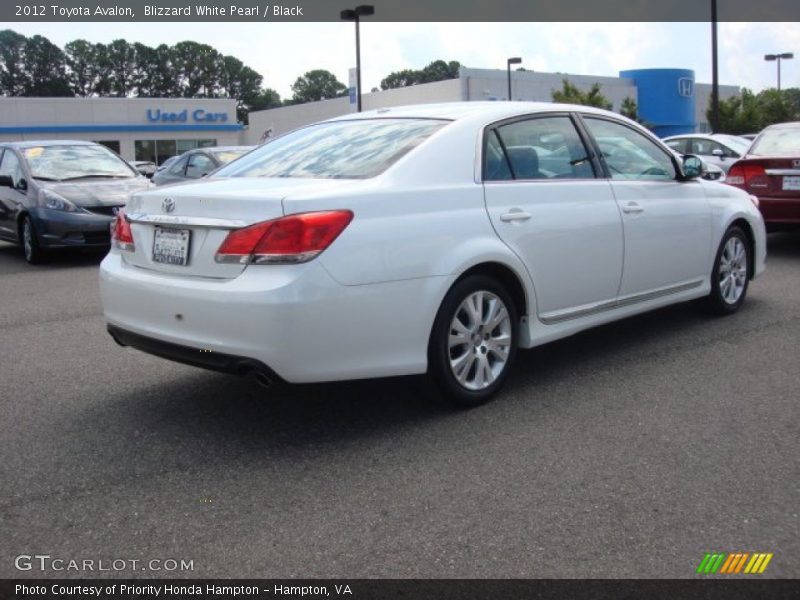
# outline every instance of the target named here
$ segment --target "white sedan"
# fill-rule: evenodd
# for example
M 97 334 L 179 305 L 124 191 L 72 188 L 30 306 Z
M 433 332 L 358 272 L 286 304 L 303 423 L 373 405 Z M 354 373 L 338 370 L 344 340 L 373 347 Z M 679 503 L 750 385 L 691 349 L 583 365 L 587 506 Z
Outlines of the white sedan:
M 744 301 L 749 281 L 765 269 L 765 228 L 754 197 L 736 188 L 701 180 L 699 159 L 689 156 L 681 163 L 666 146 L 641 126 L 616 114 L 588 107 L 545 103 L 469 102 L 385 109 L 341 117 L 295 130 L 254 150 L 201 182 L 136 194 L 115 222 L 112 250 L 100 267 L 100 289 L 109 332 L 121 344 L 195 366 L 289 382 L 309 382 L 426 373 L 445 397 L 461 407 L 481 404 L 497 392 L 508 375 L 518 347 L 529 348 L 605 323 L 671 304 L 704 297 L 717 313 L 734 313 Z

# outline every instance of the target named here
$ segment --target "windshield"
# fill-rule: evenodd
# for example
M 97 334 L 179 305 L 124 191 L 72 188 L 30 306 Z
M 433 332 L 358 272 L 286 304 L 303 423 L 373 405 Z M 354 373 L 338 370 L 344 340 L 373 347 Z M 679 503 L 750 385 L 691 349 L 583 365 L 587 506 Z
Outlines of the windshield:
M 218 161 L 222 164 L 226 164 L 241 156 L 250 150 L 248 149 L 238 149 L 234 150 L 226 150 L 214 151 L 213 154 Z
M 90 177 L 117 178 L 130 178 L 139 175 L 127 163 L 105 147 L 97 145 L 57 145 L 29 147 L 24 149 L 23 153 L 28 163 L 33 177 L 43 179 L 60 181 Z
M 363 179 L 378 175 L 448 122 L 443 120 L 423 119 L 400 119 L 396 118 L 327 122 L 300 129 L 280 137 L 254 150 L 247 155 L 216 172 L 214 177 L 267 177 L 345 179 Z
M 767 129 L 757 138 L 748 154 L 762 156 L 785 155 L 796 155 L 800 154 L 800 127 L 780 127 L 782 128 Z

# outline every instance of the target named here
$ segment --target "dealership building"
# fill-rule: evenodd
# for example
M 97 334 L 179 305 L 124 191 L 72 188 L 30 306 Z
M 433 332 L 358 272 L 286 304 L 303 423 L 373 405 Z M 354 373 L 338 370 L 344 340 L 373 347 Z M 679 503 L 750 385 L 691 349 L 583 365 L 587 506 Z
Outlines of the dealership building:
M 147 160 L 161 163 L 169 157 L 197 147 L 235 145 L 240 143 L 243 126 L 236 121 L 236 100 L 224 99 L 155 98 L 46 98 L 1 97 L 0 102 L 0 141 L 51 139 L 74 139 L 100 142 L 118 153 L 127 160 Z
M 562 89 L 564 78 L 582 91 L 588 91 L 594 83 L 599 84 L 601 93 L 613 104 L 613 110 L 619 111 L 626 97 L 637 102 L 640 118 L 660 137 L 691 132 L 706 132 L 710 130 L 706 114 L 712 85 L 695 82 L 694 72 L 686 69 L 639 69 L 620 72 L 619 77 L 607 77 L 526 71 L 511 71 L 512 100 L 552 102 L 552 91 Z M 363 94 L 361 107 L 365 110 L 412 104 L 463 101 L 503 101 L 508 99 L 508 76 L 505 70 L 476 69 L 461 67 L 458 78 L 449 80 Z M 256 144 L 265 134 L 276 135 L 313 122 L 346 114 L 355 110 L 354 97 L 347 97 L 253 112 L 249 116 L 250 126 L 243 134 L 243 143 Z M 719 86 L 719 95 L 722 100 L 741 93 L 737 86 Z
M 354 112 L 355 96 L 251 112 L 248 127 L 236 122 L 236 100 L 224 99 L 157 98 L 44 98 L 0 97 L 0 141 L 48 139 L 75 139 L 96 141 L 109 147 L 128 160 L 149 160 L 157 163 L 196 147 L 257 144 L 262 140 L 317 121 Z M 637 102 L 640 118 L 660 136 L 709 130 L 706 113 L 711 91 L 711 84 L 695 83 L 693 71 L 682 69 L 641 69 L 621 72 L 619 78 L 525 71 L 512 71 L 512 100 L 551 102 L 553 90 L 561 90 L 564 78 L 584 92 L 599 83 L 601 92 L 618 112 L 627 97 Z M 462 67 L 455 79 L 363 94 L 364 110 L 414 104 L 465 101 L 503 101 L 507 99 L 508 79 L 506 70 L 475 69 Z M 738 95 L 740 91 L 737 86 L 720 86 L 720 99 Z

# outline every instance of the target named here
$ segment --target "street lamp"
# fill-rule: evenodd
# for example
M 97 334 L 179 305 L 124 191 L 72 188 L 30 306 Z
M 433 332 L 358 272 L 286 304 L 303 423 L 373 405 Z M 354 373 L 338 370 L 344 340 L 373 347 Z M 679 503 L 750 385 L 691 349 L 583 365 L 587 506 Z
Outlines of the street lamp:
M 776 54 L 768 54 L 763 57 L 767 61 L 773 61 L 777 62 L 777 90 L 780 91 L 781 87 L 781 68 L 780 63 L 782 59 L 784 60 L 793 59 L 794 57 L 793 53 L 787 52 L 786 53 Z
M 354 8 L 341 11 L 340 16 L 341 20 L 351 21 L 355 21 L 356 43 L 356 63 L 357 85 L 357 109 L 360 113 L 362 109 L 361 86 L 360 48 L 360 35 L 359 26 L 361 17 L 374 15 L 374 6 L 370 5 L 360 5 Z
M 511 82 L 511 64 L 520 64 L 523 60 L 519 57 L 507 58 L 507 73 L 508 95 L 508 101 L 511 101 L 512 97 Z

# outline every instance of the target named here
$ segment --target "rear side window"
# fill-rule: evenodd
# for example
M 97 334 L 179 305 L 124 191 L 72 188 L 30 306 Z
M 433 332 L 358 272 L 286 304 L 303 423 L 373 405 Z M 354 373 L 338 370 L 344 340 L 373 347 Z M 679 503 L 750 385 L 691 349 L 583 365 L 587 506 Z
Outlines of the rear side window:
M 484 163 L 485 180 L 493 181 L 511 178 L 521 180 L 594 178 L 595 176 L 588 153 L 571 119 L 567 116 L 553 116 L 533 118 L 501 125 L 488 133 Z M 498 151 L 505 160 L 500 161 L 497 156 Z
M 449 122 L 444 120 L 428 119 L 396 119 L 370 119 L 321 123 L 297 130 L 267 143 L 217 171 L 214 176 L 223 177 L 274 177 L 295 178 L 362 179 L 378 175 Z
M 680 138 L 676 139 L 665 141 L 666 145 L 670 148 L 682 154 L 688 154 L 687 144 L 688 140 L 685 138 Z

